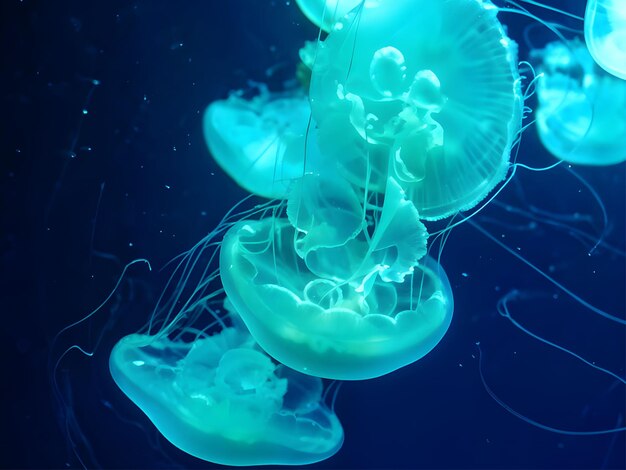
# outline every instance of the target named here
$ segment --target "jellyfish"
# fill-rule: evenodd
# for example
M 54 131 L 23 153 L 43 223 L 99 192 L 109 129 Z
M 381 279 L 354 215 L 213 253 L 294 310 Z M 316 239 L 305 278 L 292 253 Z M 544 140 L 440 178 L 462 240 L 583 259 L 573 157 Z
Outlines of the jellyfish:
M 165 335 L 132 334 L 121 339 L 110 354 L 110 371 L 117 385 L 149 418 L 157 428 L 171 443 L 185 452 L 203 460 L 231 466 L 254 465 L 303 465 L 326 459 L 338 451 L 343 443 L 343 430 L 335 414 L 322 402 L 322 381 L 318 378 L 304 375 L 272 361 L 256 344 L 244 327 L 234 324 L 217 333 L 185 341 Z
M 371 191 L 384 193 L 389 175 L 405 190 L 424 220 L 437 220 L 474 207 L 506 176 L 511 149 L 521 131 L 522 101 L 517 63 L 517 45 L 507 37 L 497 17 L 498 10 L 491 2 L 479 0 L 454 0 L 443 2 L 420 0 L 397 0 L 392 2 L 364 2 L 336 23 L 326 39 L 319 45 L 312 72 L 310 95 L 313 117 L 318 126 L 318 141 L 321 154 L 338 162 L 339 170 L 351 182 Z
M 363 0 L 296 0 L 297 4 L 305 16 L 313 23 L 325 31 L 330 31 L 335 23 L 344 16 L 351 10 L 363 2 Z
M 202 298 L 208 280 L 221 278 L 225 291 L 214 291 L 230 313 L 220 331 L 207 332 L 215 318 L 203 318 L 185 307 L 175 321 L 186 321 L 180 332 L 143 330 L 121 340 L 111 354 L 110 371 L 119 387 L 175 446 L 203 460 L 230 465 L 303 464 L 319 461 L 338 451 L 344 434 L 332 407 L 325 406 L 319 377 L 354 380 L 378 377 L 415 362 L 443 342 L 453 315 L 452 289 L 441 263 L 452 274 L 465 264 L 461 256 L 476 252 L 484 266 L 479 274 L 453 278 L 455 288 L 471 290 L 485 298 L 496 277 L 519 279 L 513 267 L 507 272 L 468 235 L 453 256 L 438 256 L 432 245 L 439 239 L 442 248 L 448 229 L 430 232 L 429 221 L 448 217 L 478 204 L 505 175 L 511 148 L 520 136 L 521 98 L 514 43 L 507 38 L 491 3 L 484 1 L 368 0 L 325 26 L 331 34 L 326 41 L 305 48 L 302 82 L 306 90 L 312 77 L 313 119 L 303 90 L 274 93 L 258 85 L 258 97 L 239 92 L 208 107 L 204 121 L 207 144 L 218 164 L 243 188 L 264 197 L 281 199 L 243 213 L 234 207 L 206 243 L 221 248 L 220 273 L 207 275 L 211 262 L 187 256 L 180 279 Z M 545 226 L 573 234 L 572 242 L 595 243 L 594 236 L 579 228 L 575 214 L 541 212 L 517 190 L 528 213 L 518 225 L 510 222 L 515 206 L 494 204 L 469 222 L 468 227 L 491 224 L 504 230 L 495 243 L 514 232 L 525 243 L 510 251 L 522 261 L 526 246 L 536 247 L 557 272 L 580 274 L 559 263 L 568 256 L 546 235 Z M 476 324 L 490 321 L 487 308 L 460 296 L 471 315 L 457 315 L 464 338 L 475 341 Z M 208 302 L 175 292 L 168 306 L 191 305 L 204 314 Z M 444 367 L 434 373 L 460 384 L 459 368 Z M 466 346 L 445 351 L 449 355 L 470 361 Z M 567 318 L 556 328 L 579 328 L 567 309 Z M 543 321 L 555 312 L 525 307 Z M 550 183 L 533 186 L 533 197 L 543 197 Z M 494 376 L 487 359 L 481 360 L 489 378 Z M 412 412 L 398 405 L 388 414 Z M 417 377 L 422 385 L 429 377 L 423 369 Z M 503 209 L 488 222 L 491 207 Z M 432 451 L 430 456 L 436 463 L 442 453 Z M 197 289 L 192 286 L 194 275 L 200 279 Z M 485 432 L 494 432 L 484 418 Z M 614 290 L 605 297 L 615 300 Z
M 626 81 L 620 80 L 606 73 L 596 65 L 584 44 L 575 40 L 568 43 L 558 42 L 549 43 L 544 49 L 533 51 L 532 55 L 539 63 L 537 70 L 541 75 L 537 82 L 537 94 L 539 106 L 536 112 L 538 133 L 541 141 L 548 151 L 558 158 L 575 164 L 590 165 L 612 165 L 626 160 Z
M 299 89 L 291 89 L 280 92 L 270 92 L 264 84 L 256 84 L 258 94 L 248 100 L 243 92 L 232 93 L 228 99 L 214 102 L 206 109 L 203 121 L 204 136 L 211 154 L 223 170 L 243 188 L 256 195 L 271 198 L 280 198 L 285 197 L 292 180 L 301 176 L 304 171 L 304 155 L 308 144 L 306 138 L 310 117 L 310 107 L 306 95 Z M 309 168 L 315 164 L 316 147 L 310 145 L 308 163 Z
M 584 20 L 584 34 L 586 43 L 590 53 L 597 64 L 609 73 L 621 79 L 626 81 L 626 7 L 622 0 L 588 0 Z
M 221 278 L 226 294 L 261 347 L 279 361 L 300 372 L 321 377 L 345 380 L 367 379 L 383 375 L 418 360 L 432 350 L 443 337 L 451 322 L 453 303 L 449 282 L 442 268 L 432 258 L 424 257 L 409 269 L 403 283 L 387 282 L 377 273 L 390 267 L 381 256 L 381 265 L 373 266 L 371 273 L 341 279 L 344 269 L 348 275 L 358 272 L 363 263 L 374 264 L 365 241 L 355 239 L 353 244 L 345 243 L 320 255 L 323 260 L 305 261 L 296 251 L 294 240 L 297 235 L 296 228 L 286 219 L 269 218 L 257 221 L 243 221 L 233 226 L 224 238 L 220 256 Z M 308 264 L 316 267 L 315 272 Z

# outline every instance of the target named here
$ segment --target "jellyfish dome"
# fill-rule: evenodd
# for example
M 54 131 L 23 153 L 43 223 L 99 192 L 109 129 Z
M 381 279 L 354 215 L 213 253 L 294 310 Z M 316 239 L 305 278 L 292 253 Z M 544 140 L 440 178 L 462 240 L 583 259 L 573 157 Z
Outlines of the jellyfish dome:
M 296 0 L 297 4 L 306 17 L 313 23 L 325 31 L 330 31 L 334 24 L 351 10 L 362 3 L 364 0 Z
M 134 334 L 121 339 L 113 349 L 109 361 L 111 373 L 117 385 L 148 417 L 168 440 L 183 451 L 204 460 L 226 465 L 303 465 L 323 460 L 338 451 L 343 441 L 343 431 L 336 415 L 322 403 L 322 384 L 321 379 L 300 374 L 282 365 L 277 365 L 258 348 L 248 333 L 240 327 L 227 327 L 219 333 L 189 342 L 170 340 L 167 336 Z
M 337 161 L 342 173 L 352 182 L 373 191 L 384 192 L 388 176 L 393 177 L 406 191 L 422 217 L 427 220 L 441 219 L 475 206 L 506 176 L 511 150 L 520 130 L 523 102 L 517 65 L 517 45 L 507 37 L 497 17 L 498 10 L 491 2 L 480 0 L 395 0 L 364 2 L 336 23 L 326 39 L 319 46 L 312 72 L 310 95 L 313 116 L 319 127 L 318 141 L 321 153 Z
M 375 235 L 372 242 L 379 244 L 373 248 L 360 236 L 342 244 L 318 243 L 298 253 L 297 230 L 287 219 L 268 218 L 260 221 L 242 221 L 232 227 L 224 238 L 220 258 L 221 279 L 228 297 L 260 346 L 277 360 L 300 372 L 326 378 L 356 380 L 378 377 L 418 360 L 434 348 L 443 337 L 451 322 L 453 304 L 450 286 L 443 270 L 434 260 L 424 256 L 425 250 L 418 241 L 413 258 L 421 258 L 419 263 L 411 263 L 408 270 L 390 269 L 396 273 L 408 272 L 401 283 L 385 278 L 385 270 L 390 268 L 386 248 L 392 244 Z M 396 223 L 389 224 L 395 231 L 406 214 L 399 207 Z M 332 231 L 332 236 L 320 238 L 316 233 L 316 240 L 337 240 L 338 235 Z M 393 250 L 402 251 L 397 244 Z
M 306 138 L 307 130 L 310 126 L 310 108 L 307 96 L 300 90 L 293 90 L 281 92 L 271 92 L 263 85 L 257 84 L 258 94 L 247 100 L 242 92 L 234 93 L 227 99 L 214 102 L 206 109 L 203 122 L 204 137 L 212 156 L 222 169 L 242 187 L 253 194 L 271 198 L 280 198 L 285 197 L 292 180 L 301 176 L 304 171 L 304 161 L 302 157 L 307 147 Z M 317 148 L 311 145 L 308 154 L 307 166 L 313 166 Z
M 542 74 L 537 83 L 537 94 L 539 106 L 536 112 L 538 133 L 541 141 L 548 151 L 558 158 L 575 164 L 592 165 L 612 165 L 626 160 L 626 82 L 609 75 L 597 66 L 584 44 L 578 40 L 568 43 L 556 42 L 548 44 L 544 49 L 533 51 L 532 57 L 539 62 L 537 70 Z
M 623 0 L 588 0 L 584 21 L 584 33 L 587 46 L 593 58 L 599 66 L 609 73 L 621 79 L 626 81 L 626 6 Z

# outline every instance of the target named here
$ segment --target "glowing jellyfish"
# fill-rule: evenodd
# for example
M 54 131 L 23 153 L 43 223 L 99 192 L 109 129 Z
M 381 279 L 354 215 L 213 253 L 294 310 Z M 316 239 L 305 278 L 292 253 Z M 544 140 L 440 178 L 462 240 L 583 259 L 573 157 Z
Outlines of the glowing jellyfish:
M 270 218 L 259 221 L 243 221 L 233 226 L 224 239 L 220 259 L 221 279 L 228 297 L 262 348 L 279 361 L 301 372 L 321 377 L 353 380 L 377 377 L 409 364 L 431 351 L 444 335 L 451 321 L 453 304 L 449 282 L 441 267 L 430 258 L 422 258 L 401 283 L 386 282 L 376 273 L 386 267 L 384 262 L 373 269 L 372 274 L 341 280 L 342 271 L 355 272 L 364 262 L 373 264 L 364 240 L 354 240 L 354 244 L 346 243 L 328 251 L 323 262 L 317 263 L 319 269 L 326 272 L 313 272 L 296 252 L 294 241 L 297 237 L 296 230 L 287 220 Z
M 269 92 L 266 87 L 258 84 L 258 95 L 248 100 L 240 93 L 234 93 L 227 99 L 214 102 L 205 111 L 203 125 L 205 140 L 214 159 L 238 184 L 248 191 L 261 196 L 272 198 L 286 197 L 287 190 L 293 179 L 302 176 L 304 169 L 305 137 L 310 123 L 310 107 L 307 97 L 299 90 L 277 93 Z M 309 153 L 308 166 L 314 166 L 316 147 L 312 147 Z
M 322 154 L 339 162 L 343 173 L 351 182 L 374 191 L 384 192 L 388 175 L 401 184 L 423 218 L 430 220 L 440 219 L 475 206 L 506 176 L 511 148 L 520 131 L 522 99 L 517 64 L 517 46 L 507 36 L 496 16 L 498 11 L 490 2 L 479 0 L 452 0 L 443 2 L 426 0 L 396 0 L 387 2 L 365 2 L 336 24 L 326 40 L 320 43 L 312 74 L 310 93 L 312 111 L 319 128 L 319 146 Z
M 296 0 L 297 5 L 309 20 L 325 31 L 330 31 L 334 24 L 351 10 L 363 2 L 363 0 Z
M 533 52 L 533 57 L 541 62 L 537 69 L 542 75 L 537 82 L 537 94 L 539 106 L 536 112 L 538 133 L 543 145 L 557 158 L 576 164 L 595 165 L 606 165 L 615 164 L 626 160 L 626 82 L 613 77 L 597 67 L 584 44 L 578 41 L 574 41 L 567 44 L 560 42 L 549 43 L 544 49 Z
M 203 460 L 228 465 L 301 465 L 316 462 L 329 457 L 338 451 L 343 441 L 343 430 L 335 414 L 322 403 L 322 384 L 321 379 L 300 374 L 282 365 L 276 365 L 256 345 L 248 333 L 243 328 L 227 327 L 219 333 L 189 342 L 168 339 L 166 335 L 156 336 L 133 334 L 119 341 L 110 355 L 110 371 L 119 388 L 143 411 L 170 442 L 184 451 Z
M 623 0 L 588 0 L 585 14 L 584 25 L 585 40 L 591 54 L 596 63 L 609 73 L 626 81 L 626 5 Z

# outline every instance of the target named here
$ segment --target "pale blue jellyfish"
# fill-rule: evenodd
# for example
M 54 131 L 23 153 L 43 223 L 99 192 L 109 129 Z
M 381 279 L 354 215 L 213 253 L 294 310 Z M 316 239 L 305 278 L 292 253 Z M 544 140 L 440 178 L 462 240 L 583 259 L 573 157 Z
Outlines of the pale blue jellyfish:
M 149 335 L 135 334 L 122 338 L 113 349 L 110 358 L 110 371 L 117 385 L 149 418 L 160 432 L 176 447 L 200 459 L 226 465 L 303 465 L 326 459 L 338 451 L 343 441 L 343 430 L 335 414 L 323 404 L 320 378 L 307 376 L 275 363 L 259 348 L 243 326 L 232 326 L 210 336 L 190 329 L 190 333 L 197 338 L 190 343 L 179 338 L 170 339 L 166 334 Z
M 549 43 L 544 49 L 533 51 L 532 57 L 538 61 L 537 71 L 540 75 L 536 84 L 537 96 L 539 105 L 536 111 L 537 128 L 540 139 L 548 151 L 558 158 L 575 164 L 594 165 L 612 165 L 626 160 L 626 82 L 606 73 L 596 65 L 584 44 L 578 40 L 567 43 L 559 42 Z
M 325 31 L 330 31 L 335 23 L 344 16 L 351 10 L 362 3 L 364 0 L 296 0 L 296 4 L 310 21 Z
M 304 159 L 307 131 L 310 126 L 310 108 L 307 96 L 300 89 L 281 92 L 270 92 L 264 85 L 257 85 L 258 95 L 247 99 L 242 92 L 234 93 L 227 99 L 214 102 L 205 111 L 203 125 L 205 140 L 214 159 L 239 185 L 251 193 L 270 198 L 282 198 L 286 196 L 289 187 L 293 181 L 304 173 Z M 310 146 L 308 166 L 312 166 L 315 159 L 316 146 Z
M 444 218 L 475 206 L 504 178 L 508 170 L 510 153 L 521 127 L 522 101 L 517 63 L 517 46 L 507 36 L 497 17 L 498 10 L 491 2 L 479 0 L 393 0 L 395 1 L 364 1 L 336 23 L 326 39 L 319 44 L 312 70 L 310 97 L 313 116 L 319 127 L 318 140 L 321 154 L 336 162 L 344 177 L 368 191 L 385 193 L 388 176 L 393 177 L 403 188 L 423 219 L 432 220 Z
M 367 242 L 366 237 L 350 238 L 349 230 L 342 233 L 352 241 L 335 244 L 339 237 L 337 233 L 313 235 L 318 242 L 303 260 L 293 242 L 299 235 L 288 220 L 271 218 L 260 221 L 243 221 L 233 226 L 224 239 L 220 259 L 221 277 L 226 293 L 256 340 L 271 356 L 300 372 L 326 378 L 356 380 L 381 376 L 415 361 L 431 351 L 444 336 L 451 322 L 453 303 L 450 286 L 443 270 L 435 261 L 427 257 L 419 239 L 409 243 L 415 248 L 408 257 L 411 261 L 403 266 L 390 266 L 391 252 L 402 248 L 382 240 Z M 402 208 L 392 207 L 398 217 L 384 226 L 387 238 L 394 240 L 411 240 L 402 233 L 402 223 L 414 226 Z M 389 282 L 394 275 L 403 278 L 403 282 Z M 305 216 L 302 225 L 310 220 Z
M 626 3 L 622 0 L 588 0 L 584 21 L 584 27 L 585 41 L 594 60 L 605 70 L 616 77 L 626 80 Z

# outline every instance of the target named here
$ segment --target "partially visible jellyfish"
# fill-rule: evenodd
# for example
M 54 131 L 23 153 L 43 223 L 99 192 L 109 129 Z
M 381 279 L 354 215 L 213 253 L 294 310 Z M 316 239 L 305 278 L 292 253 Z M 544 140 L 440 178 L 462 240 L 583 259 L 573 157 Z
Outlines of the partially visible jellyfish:
M 305 170 L 303 157 L 307 144 L 305 139 L 310 119 L 310 108 L 307 96 L 299 89 L 280 92 L 270 92 L 265 85 L 257 84 L 258 94 L 248 100 L 242 92 L 234 93 L 227 99 L 214 102 L 205 111 L 203 125 L 205 140 L 214 159 L 241 187 L 254 194 L 271 198 L 280 198 L 285 197 L 292 180 L 301 176 Z M 316 148 L 312 146 L 309 152 L 308 166 L 313 166 Z
M 373 254 L 376 248 L 363 237 L 333 247 L 321 248 L 334 243 L 318 243 L 304 259 L 297 252 L 297 231 L 288 220 L 271 218 L 258 221 L 243 221 L 233 226 L 224 238 L 220 259 L 221 277 L 227 295 L 262 348 L 279 361 L 300 372 L 326 378 L 356 380 L 378 377 L 418 360 L 434 348 L 444 336 L 451 322 L 453 303 L 449 282 L 441 266 L 429 257 L 425 257 L 419 241 L 408 269 L 392 268 L 393 274 L 407 273 L 403 282 L 387 282 L 384 271 L 389 270 L 389 252 L 401 249 L 388 243 L 380 243 L 380 257 Z M 402 220 L 413 225 L 400 208 L 399 219 L 383 228 L 386 232 L 391 227 L 396 237 L 403 238 L 404 234 L 398 232 Z M 315 235 L 317 240 L 336 240 L 337 233 L 333 232 L 326 238 L 324 233 Z M 343 236 L 349 236 L 350 229 Z
M 365 0 L 296 0 L 297 4 L 306 17 L 313 23 L 325 31 L 330 31 L 335 23 L 344 16 L 351 10 L 363 2 Z
M 575 164 L 594 165 L 609 165 L 619 163 L 626 160 L 626 81 L 620 80 L 606 73 L 596 65 L 584 44 L 576 40 L 568 43 L 558 42 L 549 43 L 544 49 L 533 51 L 532 57 L 539 62 L 537 70 L 540 74 L 536 84 L 537 95 L 539 106 L 536 112 L 537 128 L 540 139 L 548 151 L 558 158 Z
M 517 45 L 507 37 L 497 17 L 498 10 L 491 2 L 479 0 L 453 0 L 442 2 L 423 0 L 396 0 L 387 2 L 364 2 L 335 24 L 327 38 L 319 44 L 312 72 L 310 95 L 313 116 L 319 127 L 319 151 L 328 158 L 337 161 L 342 174 L 354 184 L 371 191 L 384 193 L 389 175 L 403 187 L 423 219 L 437 220 L 474 207 L 506 176 L 511 149 L 519 137 L 523 102 L 517 65 Z
M 256 344 L 244 327 L 235 322 L 234 326 L 224 328 L 221 332 L 209 335 L 189 330 L 195 341 L 183 341 L 180 336 L 170 339 L 167 334 L 148 335 L 134 334 L 122 338 L 113 349 L 110 358 L 110 371 L 117 385 L 151 420 L 164 437 L 183 451 L 203 460 L 226 465 L 303 465 L 326 459 L 338 451 L 343 441 L 343 430 L 334 412 L 325 406 L 322 399 L 322 383 L 320 379 L 298 373 L 282 365 L 275 364 Z
M 596 63 L 609 73 L 621 79 L 626 81 L 626 6 L 623 0 L 588 0 L 585 14 L 584 25 L 585 40 L 591 54 Z

